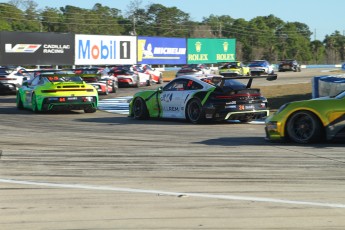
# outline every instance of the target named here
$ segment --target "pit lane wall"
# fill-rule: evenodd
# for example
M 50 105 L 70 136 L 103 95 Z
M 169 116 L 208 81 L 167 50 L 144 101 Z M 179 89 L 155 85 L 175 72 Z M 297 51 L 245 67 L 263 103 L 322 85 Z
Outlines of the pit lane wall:
M 329 96 L 334 96 L 341 92 L 345 90 L 345 74 L 340 74 L 338 75 L 333 75 L 317 76 L 312 79 L 312 97 L 315 98 Z

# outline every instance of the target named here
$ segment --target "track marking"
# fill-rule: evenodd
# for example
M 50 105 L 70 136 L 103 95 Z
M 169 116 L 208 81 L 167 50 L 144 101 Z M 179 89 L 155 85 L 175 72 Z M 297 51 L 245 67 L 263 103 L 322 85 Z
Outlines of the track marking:
M 27 181 L 8 179 L 0 179 L 0 182 L 5 183 L 26 185 L 35 186 L 40 186 L 61 188 L 80 189 L 90 190 L 113 191 L 121 192 L 138 193 L 151 194 L 172 196 L 183 197 L 194 197 L 212 199 L 230 200 L 249 201 L 256 202 L 275 203 L 296 205 L 313 206 L 325 207 L 334 208 L 345 208 L 345 204 L 329 203 L 314 202 L 304 201 L 299 201 L 280 199 L 265 198 L 244 196 L 224 195 L 219 195 L 202 193 L 192 193 L 172 192 L 156 190 L 135 189 L 129 188 L 124 188 L 104 186 L 91 185 L 79 184 L 66 184 L 43 182 Z

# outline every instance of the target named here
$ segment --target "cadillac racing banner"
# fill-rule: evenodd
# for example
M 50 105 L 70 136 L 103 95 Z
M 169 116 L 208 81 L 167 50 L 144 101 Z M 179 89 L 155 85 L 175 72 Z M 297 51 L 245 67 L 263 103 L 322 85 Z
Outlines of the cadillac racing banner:
M 187 51 L 186 46 L 186 38 L 175 38 L 153 37 L 148 37 L 138 36 L 138 63 L 141 64 L 186 64 L 186 55 Z
M 74 34 L 54 33 L 32 32 L 0 32 L 0 65 L 74 65 Z

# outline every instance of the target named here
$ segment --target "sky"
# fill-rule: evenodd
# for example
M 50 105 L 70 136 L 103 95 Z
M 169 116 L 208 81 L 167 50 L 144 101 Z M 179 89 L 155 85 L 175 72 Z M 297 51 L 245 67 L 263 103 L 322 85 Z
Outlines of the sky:
M 312 33 L 311 40 L 315 39 L 323 41 L 326 35 L 332 35 L 336 30 L 345 35 L 345 0 L 329 0 L 325 1 L 319 0 L 210 0 L 138 0 L 142 9 L 151 4 L 161 4 L 167 7 L 177 7 L 182 11 L 189 14 L 192 21 L 202 21 L 203 17 L 208 17 L 212 14 L 216 16 L 228 15 L 235 19 L 243 18 L 248 21 L 258 16 L 267 16 L 271 14 L 285 22 L 298 22 L 306 24 Z M 86 9 L 91 9 L 97 3 L 113 8 L 121 10 L 123 15 L 127 12 L 131 0 L 61 0 L 57 1 L 45 0 L 33 0 L 38 4 L 38 8 L 42 9 L 47 6 L 57 8 L 69 5 L 75 6 Z

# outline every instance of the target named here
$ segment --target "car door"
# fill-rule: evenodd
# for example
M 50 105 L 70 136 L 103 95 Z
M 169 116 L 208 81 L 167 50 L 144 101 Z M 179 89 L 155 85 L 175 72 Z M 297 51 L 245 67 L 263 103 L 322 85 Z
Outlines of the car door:
M 29 81 L 27 85 L 23 86 L 23 91 L 25 95 L 25 99 L 24 103 L 26 107 L 31 107 L 32 95 L 37 85 L 39 84 L 40 80 L 40 76 L 36 76 L 30 81 Z
M 165 87 L 164 87 L 163 91 L 160 96 L 161 103 L 162 107 L 162 117 L 167 118 L 185 118 L 185 112 L 186 106 L 189 100 L 197 90 L 200 90 L 204 87 L 191 79 L 177 78 L 171 82 Z
M 177 78 L 165 86 L 162 93 L 160 95 L 160 99 L 162 107 L 162 117 L 165 118 L 183 118 L 185 117 L 184 112 L 184 102 L 186 93 L 188 93 L 187 87 L 188 79 L 181 78 Z

